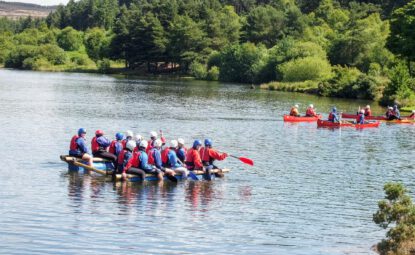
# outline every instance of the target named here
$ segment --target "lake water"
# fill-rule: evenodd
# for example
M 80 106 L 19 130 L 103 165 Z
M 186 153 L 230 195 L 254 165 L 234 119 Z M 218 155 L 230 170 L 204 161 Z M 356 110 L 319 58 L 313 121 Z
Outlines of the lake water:
M 199 82 L 195 81 L 132 79 L 90 74 L 49 73 L 0 70 L 0 132 L 2 136 L 0 178 L 0 253 L 7 254 L 372 254 L 371 247 L 383 237 L 385 232 L 372 222 L 372 215 L 377 209 L 377 202 L 384 197 L 383 184 L 389 181 L 401 181 L 414 192 L 415 125 L 396 125 L 382 124 L 379 128 L 360 130 L 350 129 L 332 130 L 316 128 L 316 123 L 288 124 L 282 122 L 282 116 L 296 102 L 304 112 L 306 104 L 313 103 L 319 112 L 327 113 L 334 104 L 342 112 L 352 112 L 369 102 L 322 98 L 308 95 L 254 90 L 245 85 Z M 148 137 L 149 131 L 162 129 L 168 139 L 183 137 L 189 145 L 194 138 L 212 138 L 216 147 L 231 154 L 248 157 L 255 161 L 255 167 L 250 167 L 230 158 L 219 164 L 233 170 L 224 178 L 209 182 L 151 183 L 140 184 L 112 183 L 80 173 L 68 173 L 66 163 L 59 161 L 59 155 L 67 153 L 70 138 L 81 127 L 87 127 L 89 140 L 96 129 L 103 129 L 111 139 L 116 132 L 130 129 Z M 371 105 L 376 113 L 383 113 L 382 109 Z

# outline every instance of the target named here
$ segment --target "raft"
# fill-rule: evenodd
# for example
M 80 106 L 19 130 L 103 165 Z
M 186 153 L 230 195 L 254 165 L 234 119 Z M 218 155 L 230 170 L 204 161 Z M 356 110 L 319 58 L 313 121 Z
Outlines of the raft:
M 93 158 L 93 166 L 90 166 L 85 162 L 78 158 L 72 156 L 66 155 L 61 155 L 60 159 L 68 164 L 68 171 L 91 171 L 103 176 L 107 177 L 114 181 L 121 181 L 122 179 L 121 174 L 117 174 L 113 179 L 113 174 L 114 168 L 111 162 L 107 160 L 100 158 Z M 127 180 L 131 182 L 141 182 L 142 180 L 141 176 L 131 174 L 127 174 Z M 211 179 L 215 179 L 215 174 L 220 173 L 227 173 L 231 171 L 228 169 L 213 169 L 211 172 Z M 148 181 L 156 181 L 158 180 L 157 176 L 151 174 L 147 174 L 145 180 Z M 199 180 L 203 180 L 203 171 L 191 171 L 201 179 Z M 182 180 L 183 178 L 181 174 L 176 174 L 175 177 L 178 180 Z M 165 177 L 163 178 L 166 180 L 169 178 Z
M 375 120 L 386 121 L 390 121 L 384 116 L 365 116 L 365 119 L 370 120 Z M 341 116 L 342 118 L 351 119 L 355 119 L 359 116 L 356 114 L 344 113 L 343 112 Z M 408 118 L 410 117 L 408 116 L 401 116 L 402 120 L 412 120 Z
M 303 116 L 299 117 L 287 115 L 284 115 L 283 118 L 284 122 L 312 122 L 317 121 L 317 120 L 322 118 L 322 116 L 323 115 L 319 114 L 315 117 L 309 117 Z
M 352 122 L 346 121 L 342 121 L 338 123 L 333 122 L 325 120 L 318 120 L 317 122 L 317 126 L 319 127 L 332 128 L 349 127 L 353 127 L 358 129 L 369 128 L 375 128 L 379 126 L 380 124 L 380 122 L 379 121 L 371 122 L 363 124 L 357 124 Z

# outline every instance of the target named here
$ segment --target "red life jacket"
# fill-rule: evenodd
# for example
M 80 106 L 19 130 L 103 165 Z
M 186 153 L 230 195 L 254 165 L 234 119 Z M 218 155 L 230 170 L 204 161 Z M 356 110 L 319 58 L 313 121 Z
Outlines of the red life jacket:
M 148 156 L 148 164 L 153 165 L 155 164 L 154 155 L 154 150 L 153 148 L 149 151 Z
M 297 116 L 299 113 L 297 108 L 293 107 L 292 107 L 290 111 L 290 116 Z
M 186 158 L 186 163 L 189 167 L 190 165 L 192 169 L 194 168 L 198 169 L 203 168 L 203 163 L 202 165 L 201 158 L 199 152 L 195 149 L 191 148 L 191 149 L 187 151 Z
M 168 154 L 170 150 L 171 149 L 167 147 L 167 149 L 166 147 L 163 151 L 162 149 L 161 155 L 161 159 L 163 164 L 167 164 L 168 162 Z
M 79 137 L 78 135 L 74 135 L 71 140 L 70 145 L 70 150 L 74 150 L 72 151 L 78 150 L 78 144 L 76 142 Z
M 124 150 L 125 148 L 126 150 L 126 145 L 127 141 L 125 138 L 124 141 L 123 139 L 121 143 Z
M 132 165 L 133 167 L 138 168 L 139 168 L 140 164 L 140 159 L 139 159 L 141 152 L 139 151 L 135 152 L 133 152 Z
M 109 148 L 109 152 L 115 155 L 116 151 L 115 150 L 115 146 L 118 141 L 117 140 L 113 140 L 110 145 Z
M 210 149 L 211 148 L 202 147 L 200 151 L 201 158 L 202 162 L 210 162 L 211 160 L 210 153 L 209 155 Z
M 95 137 L 93 139 L 92 137 L 91 144 L 91 148 L 92 152 L 96 152 L 98 151 L 100 146 L 99 145 L 96 140 L 98 139 Z
M 154 149 L 153 148 L 153 143 L 154 141 L 153 140 L 149 140 L 148 143 L 148 145 L 146 149 L 146 153 L 149 154 L 150 150 Z
M 372 114 L 371 115 L 371 110 L 370 109 L 366 109 L 364 115 L 367 116 L 371 116 Z
M 306 112 L 306 115 L 309 116 L 316 116 L 316 113 L 313 108 L 309 107 Z
M 118 165 L 123 165 L 125 154 L 127 151 L 128 150 L 122 150 L 119 155 L 118 158 Z

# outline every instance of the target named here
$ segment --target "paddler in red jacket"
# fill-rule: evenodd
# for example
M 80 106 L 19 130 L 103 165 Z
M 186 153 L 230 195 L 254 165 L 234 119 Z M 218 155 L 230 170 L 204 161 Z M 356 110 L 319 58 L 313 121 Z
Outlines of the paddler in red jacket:
M 206 168 L 204 168 L 200 154 L 200 149 L 203 143 L 199 140 L 195 140 L 191 149 L 188 150 L 186 156 L 186 161 L 185 163 L 187 167 L 190 171 L 196 170 L 200 170 L 204 171 L 204 177 L 207 181 L 211 179 L 210 169 Z
M 372 116 L 372 114 L 371 110 L 370 105 L 367 105 L 364 110 L 364 114 L 367 118 L 367 116 Z
M 317 115 L 317 113 L 315 112 L 313 104 L 310 104 L 307 109 L 306 112 L 306 117 L 316 117 Z
M 290 116 L 292 116 L 299 117 L 300 115 L 298 109 L 299 108 L 298 104 L 297 104 L 293 106 L 290 111 Z
M 413 109 L 411 115 L 407 118 L 414 119 L 415 121 L 415 109 L 414 111 Z
M 213 143 L 212 143 L 211 139 L 205 139 L 204 143 L 206 147 L 201 148 L 200 153 L 203 165 L 208 169 L 210 170 L 215 169 L 219 169 L 218 167 L 213 164 L 215 160 L 217 160 L 221 161 L 227 158 L 228 154 L 224 153 L 220 153 L 216 150 L 212 148 Z M 223 175 L 219 175 L 220 178 Z

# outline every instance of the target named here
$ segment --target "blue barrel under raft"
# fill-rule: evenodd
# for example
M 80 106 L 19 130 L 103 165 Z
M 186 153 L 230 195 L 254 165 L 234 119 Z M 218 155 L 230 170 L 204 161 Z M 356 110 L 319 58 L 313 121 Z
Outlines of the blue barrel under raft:
M 68 163 L 68 171 L 92 171 L 100 174 L 106 176 L 111 176 L 114 169 L 113 165 L 110 161 L 100 158 L 94 158 L 92 167 L 88 166 L 87 163 L 78 158 L 73 157 L 68 155 L 61 155 L 60 157 L 62 161 Z M 136 175 L 127 174 L 127 177 L 129 182 L 141 182 L 142 178 Z M 220 169 L 213 169 L 211 172 L 211 179 L 215 179 L 215 173 L 227 173 L 231 170 L 227 169 L 218 170 Z M 158 180 L 157 176 L 151 174 L 147 174 L 145 181 L 156 181 Z M 203 178 L 203 171 L 193 171 L 199 178 L 201 181 Z M 119 181 L 121 180 L 121 174 L 116 174 L 116 180 Z M 181 175 L 175 175 L 176 180 L 181 180 L 183 179 Z M 167 181 L 167 176 L 163 178 Z

